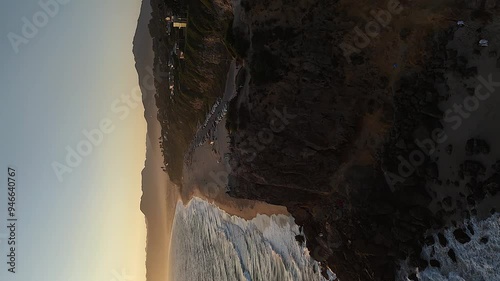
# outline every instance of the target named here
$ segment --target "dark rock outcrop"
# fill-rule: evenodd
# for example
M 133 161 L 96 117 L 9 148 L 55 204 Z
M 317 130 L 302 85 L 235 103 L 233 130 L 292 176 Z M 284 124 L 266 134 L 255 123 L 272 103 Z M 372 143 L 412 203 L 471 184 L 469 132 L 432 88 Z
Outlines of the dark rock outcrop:
M 489 145 L 485 140 L 473 138 L 468 140 L 465 147 L 467 157 L 468 156 L 470 156 L 478 154 L 488 154 L 490 151 L 490 147 Z
M 448 244 L 448 242 L 444 235 L 442 233 L 438 233 L 438 236 L 439 242 L 441 246 L 446 247 Z
M 458 229 L 453 232 L 455 239 L 459 242 L 463 244 L 467 243 L 471 241 L 471 239 L 467 233 L 462 229 Z
M 450 258 L 453 262 L 457 262 L 455 251 L 453 249 L 449 249 L 449 251 L 447 253 Z
M 443 128 L 443 113 L 437 105 L 449 98 L 450 87 L 446 82 L 445 70 L 465 79 L 477 75 L 477 68 L 470 66 L 468 59 L 456 50 L 446 48 L 454 37 L 455 27 L 432 27 L 432 33 L 423 35 L 404 48 L 414 48 L 406 51 L 418 53 L 417 65 L 407 65 L 403 72 L 395 62 L 388 71 L 387 64 L 388 50 L 395 47 L 402 40 L 415 39 L 416 33 L 393 26 L 387 38 L 345 57 L 339 46 L 349 41 L 349 33 L 357 26 L 349 14 L 360 6 L 356 3 L 340 3 L 336 1 L 285 1 L 243 0 L 244 24 L 253 36 L 246 57 L 251 78 L 246 96 L 240 95 L 233 100 L 231 109 L 234 127 L 231 132 L 232 172 L 228 194 L 235 197 L 260 200 L 285 206 L 303 228 L 311 255 L 331 267 L 341 280 L 394 280 L 394 273 L 398 259 L 410 258 L 410 264 L 421 269 L 427 266 L 440 267 L 438 260 L 423 261 L 419 255 L 423 244 L 435 244 L 434 238 L 423 238 L 428 229 L 439 230 L 449 222 L 449 218 L 475 211 L 467 209 L 497 190 L 494 179 L 483 183 L 487 168 L 480 162 L 468 159 L 462 164 L 459 178 L 467 182 L 468 191 L 457 197 L 439 194 L 428 187 L 432 184 L 461 186 L 458 179 L 442 179 L 436 155 L 436 132 Z M 468 156 L 489 153 L 489 144 L 474 138 L 465 145 Z M 449 244 L 442 233 L 437 233 L 438 241 L 443 247 Z M 438 211 L 430 212 L 429 205 L 438 201 Z M 457 234 L 460 242 L 468 239 L 466 232 Z M 451 143 L 444 149 L 449 155 L 454 152 Z M 284 14 L 288 15 L 288 20 L 281 19 Z M 391 45 L 384 45 L 386 39 Z

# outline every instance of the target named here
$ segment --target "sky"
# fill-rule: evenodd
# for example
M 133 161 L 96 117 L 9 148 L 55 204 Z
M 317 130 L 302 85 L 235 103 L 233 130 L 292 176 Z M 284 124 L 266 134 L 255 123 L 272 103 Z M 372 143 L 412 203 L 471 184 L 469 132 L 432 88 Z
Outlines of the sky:
M 137 91 L 138 79 L 132 52 L 132 43 L 141 5 L 140 0 L 25 0 L 0 2 L 0 54 L 2 90 L 0 94 L 0 259 L 0 280 L 25 281 L 145 281 L 145 251 L 146 229 L 143 215 L 139 208 L 141 192 L 141 171 L 144 166 L 146 125 L 143 108 Z M 15 239 L 15 273 L 9 272 L 8 256 L 10 252 L 8 224 L 8 171 L 9 166 L 15 169 L 16 194 L 15 213 L 16 222 Z

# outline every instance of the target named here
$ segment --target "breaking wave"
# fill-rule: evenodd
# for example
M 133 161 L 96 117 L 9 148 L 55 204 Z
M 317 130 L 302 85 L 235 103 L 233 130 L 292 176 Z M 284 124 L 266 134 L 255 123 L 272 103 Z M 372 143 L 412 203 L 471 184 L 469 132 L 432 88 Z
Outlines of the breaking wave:
M 279 281 L 320 281 L 327 280 L 320 274 L 319 264 L 310 257 L 307 248 L 296 241 L 295 236 L 301 234 L 292 217 L 281 215 L 274 215 L 270 216 L 260 215 L 249 221 L 228 214 L 214 205 L 194 197 L 185 207 L 180 201 L 177 205 L 174 222 L 170 258 L 171 265 L 170 280 L 183 281 L 201 280 L 208 281 L 248 281 L 252 280 Z M 328 272 L 332 281 L 335 277 L 332 272 Z
M 449 228 L 442 232 L 447 241 L 446 246 L 442 246 L 438 241 L 437 233 L 433 235 L 435 243 L 429 246 L 425 246 L 421 254 L 422 258 L 428 261 L 432 259 L 439 261 L 439 267 L 428 267 L 424 270 L 419 272 L 417 268 L 415 272 L 420 281 L 500 281 L 500 215 L 496 214 L 486 219 L 481 221 L 475 218 L 464 222 L 464 229 L 466 234 L 470 237 L 470 241 L 463 244 L 456 240 L 453 233 L 458 228 Z M 414 271 L 409 269 L 407 264 L 403 264 L 402 269 L 399 276 L 399 280 L 411 280 L 406 277 L 408 273 Z M 454 262 L 448 253 L 451 249 L 455 255 L 456 262 Z

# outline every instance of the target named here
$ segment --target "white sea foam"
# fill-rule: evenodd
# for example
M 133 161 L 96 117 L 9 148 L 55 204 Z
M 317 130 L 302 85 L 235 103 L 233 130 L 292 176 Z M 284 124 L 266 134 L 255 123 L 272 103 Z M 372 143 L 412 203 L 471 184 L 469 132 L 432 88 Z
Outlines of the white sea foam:
M 322 281 L 327 279 L 322 277 L 319 271 L 319 264 L 311 258 L 305 246 L 301 246 L 295 239 L 296 235 L 300 234 L 299 228 L 294 222 L 292 217 L 281 215 L 266 216 L 260 215 L 250 221 L 229 215 L 215 206 L 201 199 L 193 198 L 186 207 L 181 202 L 177 206 L 172 239 L 170 280 L 183 281 L 201 280 L 206 281 L 255 281 L 259 280 L 272 281 Z M 335 280 L 335 275 L 330 271 L 331 280 Z
M 497 214 L 485 220 L 481 221 L 474 218 L 464 222 L 464 226 L 470 225 L 473 228 L 474 234 L 465 226 L 466 232 L 472 241 L 463 244 L 457 241 L 454 236 L 453 232 L 457 228 L 451 228 L 442 232 L 449 243 L 444 248 L 438 241 L 438 237 L 434 233 L 434 245 L 424 247 L 421 257 L 427 260 L 434 259 L 439 261 L 441 267 L 428 267 L 422 271 L 417 273 L 419 280 L 426 281 L 500 281 L 500 215 Z M 402 265 L 403 269 L 399 274 L 399 280 L 407 281 L 408 267 L 406 263 Z M 453 262 L 448 255 L 449 249 L 453 249 L 457 262 Z M 480 238 L 487 238 L 488 242 L 482 243 Z

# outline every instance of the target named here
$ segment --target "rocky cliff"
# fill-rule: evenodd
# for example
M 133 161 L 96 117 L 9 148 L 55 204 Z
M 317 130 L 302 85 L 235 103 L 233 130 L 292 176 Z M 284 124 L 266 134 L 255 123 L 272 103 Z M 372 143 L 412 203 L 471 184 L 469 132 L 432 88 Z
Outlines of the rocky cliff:
M 399 261 L 409 257 L 412 267 L 440 266 L 420 258 L 420 250 L 426 233 L 476 213 L 476 199 L 497 198 L 498 174 L 493 168 L 488 169 L 478 160 L 466 160 L 456 169 L 459 175 L 453 195 L 442 186 L 455 186 L 453 177 L 442 172 L 447 162 L 429 150 L 452 150 L 449 143 L 442 140 L 447 129 L 445 103 L 455 94 L 453 90 L 474 95 L 474 83 L 470 79 L 478 75 L 478 70 L 467 59 L 482 55 L 496 61 L 496 53 L 489 53 L 477 46 L 478 39 L 493 34 L 480 29 L 491 25 L 495 3 L 486 1 L 472 3 L 459 1 L 435 4 L 428 1 L 417 3 L 409 1 L 327 1 L 311 0 L 241 1 L 234 27 L 235 40 L 245 46 L 244 55 L 250 81 L 232 102 L 229 110 L 232 154 L 231 158 L 232 172 L 229 180 L 230 196 L 264 201 L 286 206 L 304 230 L 309 248 L 314 258 L 330 266 L 341 280 L 394 280 Z M 468 151 L 489 151 L 487 142 L 456 138 L 452 141 L 466 146 Z M 466 50 L 451 44 L 461 32 L 466 32 L 459 41 L 468 46 Z M 465 19 L 470 25 L 463 31 L 456 24 L 457 19 Z M 447 80 L 452 75 L 458 81 L 469 82 L 453 84 Z M 489 162 L 494 161 L 497 155 L 490 155 Z M 410 274 L 411 280 L 417 280 L 416 274 Z M 449 89 L 460 84 L 461 90 Z

